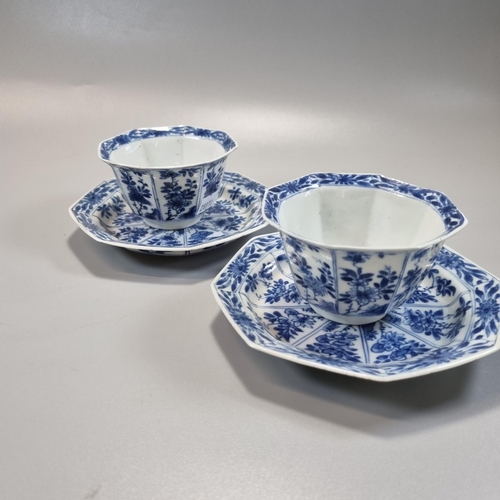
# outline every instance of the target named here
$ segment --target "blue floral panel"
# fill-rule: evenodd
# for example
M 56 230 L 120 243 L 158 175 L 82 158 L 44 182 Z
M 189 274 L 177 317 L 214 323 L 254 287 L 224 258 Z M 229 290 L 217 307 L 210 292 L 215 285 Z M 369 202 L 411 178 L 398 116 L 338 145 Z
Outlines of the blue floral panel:
M 332 250 L 306 243 L 296 238 L 282 234 L 283 243 L 298 292 L 308 303 L 323 311 L 345 316 L 381 316 L 407 301 L 421 281 L 430 270 L 442 246 L 442 242 L 419 250 L 406 252 L 354 251 Z
M 360 326 L 353 326 L 336 323 L 317 315 L 300 293 L 300 285 L 295 285 L 279 233 L 255 237 L 243 247 L 213 281 L 212 289 L 221 308 L 238 332 L 249 345 L 272 355 L 325 370 L 372 380 L 385 381 L 413 377 L 450 368 L 489 354 L 499 349 L 498 330 L 500 319 L 500 283 L 495 277 L 446 247 L 442 247 L 420 287 L 406 301 L 378 322 Z M 390 271 L 371 280 L 381 287 L 391 287 L 394 280 Z M 349 256 L 354 267 L 363 264 L 361 256 Z M 318 285 L 317 294 L 337 292 Z M 323 273 L 327 278 L 329 270 L 324 268 Z

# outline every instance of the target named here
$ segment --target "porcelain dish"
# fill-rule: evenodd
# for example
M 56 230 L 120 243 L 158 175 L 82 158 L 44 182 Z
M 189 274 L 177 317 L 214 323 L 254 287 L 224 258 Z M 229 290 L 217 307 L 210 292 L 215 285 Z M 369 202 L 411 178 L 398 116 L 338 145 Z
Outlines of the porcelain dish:
M 191 226 L 200 220 L 203 213 L 213 205 L 221 194 L 222 180 L 228 155 L 238 147 L 236 143 L 226 132 L 186 126 L 134 129 L 104 141 L 99 145 L 98 152 L 100 159 L 110 166 L 122 190 L 126 202 L 130 207 L 132 212 L 143 219 L 145 223 L 153 227 L 163 229 L 178 229 Z
M 374 323 L 407 301 L 430 270 L 445 240 L 464 228 L 467 222 L 464 216 L 445 194 L 375 174 L 355 174 L 313 173 L 268 189 L 264 197 L 263 214 L 265 220 L 280 231 L 298 293 L 318 314 L 337 322 L 354 325 Z
M 247 242 L 213 281 L 212 290 L 221 309 L 238 333 L 251 347 L 287 360 L 333 372 L 376 381 L 390 381 L 414 377 L 444 370 L 469 362 L 499 350 L 498 330 L 500 309 L 500 284 L 498 279 L 447 247 L 443 247 L 436 257 L 434 266 L 422 283 L 407 301 L 378 322 L 359 326 L 340 324 L 319 316 L 300 295 L 294 283 L 282 242 L 278 233 L 255 237 Z
M 265 187 L 261 184 L 235 172 L 224 172 L 221 196 L 212 207 L 208 209 L 198 223 L 186 229 L 172 230 L 155 229 L 144 223 L 142 218 L 133 213 L 125 201 L 119 185 L 115 179 L 103 182 L 86 194 L 70 207 L 70 214 L 80 228 L 93 239 L 103 243 L 145 253 L 170 256 L 196 253 L 212 249 L 254 232 L 267 225 L 261 216 L 261 205 Z

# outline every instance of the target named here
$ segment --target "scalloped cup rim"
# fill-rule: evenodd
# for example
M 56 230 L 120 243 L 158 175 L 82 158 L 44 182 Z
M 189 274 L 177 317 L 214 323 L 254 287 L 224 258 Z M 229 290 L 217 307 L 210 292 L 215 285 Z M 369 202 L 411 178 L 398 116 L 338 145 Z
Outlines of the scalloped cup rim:
M 155 166 L 140 166 L 121 163 L 116 163 L 103 157 L 101 153 L 101 148 L 106 142 L 111 141 L 122 135 L 127 135 L 134 131 L 147 130 L 163 130 L 167 131 L 175 128 L 190 127 L 201 129 L 203 127 L 196 127 L 189 125 L 182 125 L 143 127 L 133 128 L 121 133 L 108 138 L 99 143 L 97 151 L 99 159 L 106 163 L 115 165 L 116 167 L 129 169 L 150 171 L 200 167 L 209 163 L 217 162 L 227 157 L 231 153 L 235 151 L 238 147 L 238 143 L 228 134 L 220 130 L 212 129 L 203 129 L 213 132 L 220 132 L 225 134 L 234 144 L 227 152 L 208 161 L 199 162 L 190 164 Z
M 311 172 L 311 173 L 283 182 L 271 187 L 266 188 L 264 195 L 262 207 L 262 214 L 265 221 L 280 232 L 309 244 L 319 246 L 332 250 L 340 250 L 362 252 L 396 252 L 413 251 L 429 247 L 444 241 L 464 229 L 468 224 L 468 220 L 462 212 L 456 206 L 445 193 L 433 189 L 425 188 L 377 173 L 346 173 L 334 172 L 338 175 L 359 175 L 376 176 L 382 179 L 423 189 L 442 195 L 447 198 L 457 210 L 463 218 L 460 224 L 449 232 L 445 232 L 436 238 L 426 241 L 418 245 L 394 247 L 380 247 L 341 245 L 333 245 L 310 239 L 283 228 L 280 224 L 273 221 L 266 213 L 266 200 L 270 192 L 275 189 L 294 181 L 313 176 L 333 172 Z M 397 194 L 411 198 L 407 195 L 402 193 Z M 425 204 L 430 205 L 423 200 L 418 200 Z M 396 193 L 395 191 L 387 190 L 385 191 Z M 369 189 L 377 189 L 375 188 L 366 188 Z

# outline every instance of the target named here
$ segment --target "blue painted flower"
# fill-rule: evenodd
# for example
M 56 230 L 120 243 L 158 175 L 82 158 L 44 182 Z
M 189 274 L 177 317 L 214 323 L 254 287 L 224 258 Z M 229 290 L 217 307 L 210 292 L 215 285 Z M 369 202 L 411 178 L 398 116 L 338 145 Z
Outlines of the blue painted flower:
M 473 333 L 475 334 L 484 330 L 487 337 L 493 333 L 498 334 L 498 324 L 500 320 L 499 316 L 500 312 L 500 301 L 499 284 L 495 285 L 493 280 L 486 284 L 483 291 L 478 288 L 475 293 L 477 300 L 476 315 L 478 318 L 474 325 Z
M 407 301 L 408 304 L 421 303 L 437 302 L 437 300 L 434 296 L 429 290 L 428 288 L 418 288 L 415 291 Z
M 243 310 L 243 306 L 237 296 L 226 291 L 222 291 L 220 296 L 226 308 L 233 319 L 243 331 L 250 340 L 255 340 L 255 332 L 258 326 Z
M 256 291 L 258 284 L 259 280 L 258 279 L 257 273 L 253 273 L 255 274 L 249 274 L 246 279 L 245 284 L 244 290 L 248 293 L 249 291 L 253 292 Z
M 132 172 L 125 170 L 121 170 L 120 174 L 123 184 L 126 186 L 128 195 L 130 201 L 138 210 L 146 206 L 150 206 L 151 204 L 149 200 L 151 198 L 152 194 L 149 188 L 142 178 L 142 172 L 134 171 L 134 175 Z
M 76 210 L 81 211 L 87 212 L 102 201 L 109 194 L 110 190 L 110 184 L 106 183 L 99 186 L 93 190 L 82 199 L 76 207 Z
M 148 234 L 148 229 L 139 227 L 131 227 L 127 226 L 120 229 L 116 234 L 117 237 L 125 241 L 135 243 L 139 242 L 142 239 Z
M 403 279 L 403 285 L 406 290 L 410 290 L 411 289 L 421 281 L 423 272 L 423 268 L 416 267 L 414 268 L 409 270 Z
M 278 339 L 282 339 L 288 342 L 298 334 L 303 332 L 303 328 L 308 327 L 312 327 L 316 321 L 315 317 L 302 313 L 295 309 L 288 308 L 284 310 L 284 314 L 282 314 L 278 311 L 273 311 L 272 313 L 266 312 L 264 314 L 264 318 L 269 321 L 276 331 Z
M 116 195 L 116 196 L 111 197 L 109 204 L 110 209 L 119 214 L 123 213 L 123 212 L 126 208 L 126 206 L 123 200 L 120 196 Z
M 197 245 L 211 240 L 212 239 L 216 238 L 216 235 L 211 231 L 209 230 L 197 229 L 191 233 L 189 237 L 189 244 Z
M 283 299 L 288 303 L 290 302 L 295 303 L 300 302 L 300 298 L 297 291 L 296 287 L 292 284 L 287 281 L 280 278 L 272 284 L 272 286 L 268 289 L 267 289 L 264 295 L 265 299 L 265 303 L 269 303 L 271 304 L 276 303 Z
M 114 225 L 119 228 L 121 226 L 134 224 L 141 223 L 142 221 L 141 217 L 138 216 L 133 213 L 129 212 L 130 213 L 124 213 L 117 216 L 114 220 Z
M 456 291 L 456 287 L 452 286 L 451 281 L 441 277 L 437 277 L 436 282 L 436 291 L 437 295 L 446 296 L 448 295 L 451 296 L 455 295 Z
M 412 340 L 397 348 L 391 352 L 390 357 L 390 361 L 401 361 L 429 352 L 430 348 L 424 344 Z
M 196 193 L 193 189 L 185 189 L 176 183 L 165 182 L 160 190 L 165 196 L 166 201 L 165 205 L 168 209 L 168 216 L 172 217 L 182 213 L 185 209 L 191 205 Z
M 429 247 L 425 248 L 424 248 L 417 251 L 413 254 L 411 260 L 414 261 L 419 261 L 426 256 L 430 249 Z
M 348 313 L 352 311 L 352 307 L 355 303 L 358 306 L 355 312 L 367 305 L 378 300 L 380 294 L 378 289 L 370 285 L 373 279 L 373 273 L 363 273 L 362 268 L 355 268 L 356 270 L 346 268 L 342 269 L 341 279 L 349 284 L 349 290 L 341 294 L 340 301 L 350 305 Z
M 241 195 L 241 189 L 238 187 L 235 187 L 228 189 L 228 194 L 230 195 L 230 199 L 234 201 L 235 200 Z
M 314 297 L 319 296 L 334 295 L 334 289 L 332 283 L 321 277 L 316 276 L 306 270 L 300 275 L 296 275 L 296 279 L 298 284 L 303 286 L 307 288 L 312 293 Z
M 100 216 L 108 219 L 112 217 L 113 213 L 113 211 L 110 204 L 105 203 L 100 205 L 96 208 L 96 212 L 100 214 Z
M 468 283 L 472 285 L 475 279 L 481 281 L 486 279 L 486 272 L 467 262 L 460 256 L 452 252 L 447 249 L 443 248 L 438 255 L 435 262 L 443 267 L 454 271 L 458 276 L 464 279 Z
M 244 258 L 244 255 L 239 255 L 229 266 L 227 272 L 233 281 L 232 290 L 236 290 L 237 286 L 242 282 L 243 276 L 247 273 L 250 264 L 249 261 Z
M 264 263 L 262 265 L 260 272 L 259 270 L 259 275 L 262 279 L 266 280 L 270 280 L 272 278 L 273 274 L 273 270 L 275 266 L 273 262 Z
M 244 183 L 246 189 L 251 191 L 263 193 L 265 190 L 261 184 L 255 181 L 249 180 L 245 178 Z
M 237 213 L 237 210 L 233 203 L 228 200 L 220 199 L 216 201 L 217 202 L 205 211 L 205 215 L 233 215 Z
M 339 185 L 355 185 L 357 182 L 359 176 L 355 174 L 339 174 L 336 179 L 336 184 Z
M 344 260 L 352 262 L 354 266 L 356 266 L 360 264 L 365 262 L 370 259 L 370 254 L 359 252 L 355 252 L 351 251 L 353 252 L 346 252 L 346 256 L 343 257 Z
M 213 227 L 222 231 L 235 231 L 239 229 L 242 223 L 245 219 L 240 216 L 232 216 L 228 217 L 222 217 L 212 220 Z
M 150 238 L 146 241 L 148 245 L 161 246 L 182 246 L 182 242 L 180 236 L 178 232 L 170 231 L 165 231 L 159 230 L 155 232 L 154 236 Z
M 178 171 L 170 169 L 171 170 L 165 170 L 160 172 L 160 178 L 161 180 L 170 179 L 171 182 L 176 183 L 175 179 L 176 179 L 181 175 Z
M 416 333 L 422 333 L 428 336 L 433 336 L 436 340 L 440 340 L 445 333 L 444 328 L 446 325 L 442 323 L 443 315 L 443 309 L 434 310 L 419 310 L 405 309 L 404 316 L 404 323 L 410 326 L 411 330 Z
M 241 196 L 238 202 L 239 207 L 243 208 L 247 208 L 257 201 L 256 197 L 252 195 L 247 195 L 249 196 Z
M 207 172 L 204 180 L 203 185 L 205 189 L 204 193 L 204 197 L 207 197 L 213 194 L 217 191 L 222 177 L 223 171 L 221 170 L 219 171 L 209 171 Z
M 345 327 L 341 332 L 330 332 L 318 336 L 313 344 L 309 344 L 305 347 L 311 351 L 335 357 L 339 359 L 356 362 L 362 361 L 356 349 L 355 344 L 358 338 L 351 330 L 352 327 Z
M 394 332 L 383 332 L 381 336 L 376 343 L 374 343 L 370 350 L 375 353 L 388 353 L 377 356 L 375 363 L 381 363 L 398 361 L 402 361 L 407 359 L 424 353 L 428 351 L 429 347 L 415 341 L 406 339 L 404 335 L 400 335 Z
M 396 333 L 392 332 L 383 333 L 376 343 L 374 343 L 370 350 L 375 353 L 389 352 L 399 347 L 405 343 L 405 337 Z
M 392 295 L 395 291 L 395 283 L 398 279 L 398 274 L 389 266 L 384 266 L 383 270 L 380 270 L 377 276 L 381 281 L 374 283 L 374 286 L 377 290 L 380 296 L 385 300 L 390 300 Z
M 299 253 L 303 251 L 304 249 L 304 244 L 298 240 L 294 238 L 288 236 L 284 238 L 286 244 L 290 246 L 294 251 Z

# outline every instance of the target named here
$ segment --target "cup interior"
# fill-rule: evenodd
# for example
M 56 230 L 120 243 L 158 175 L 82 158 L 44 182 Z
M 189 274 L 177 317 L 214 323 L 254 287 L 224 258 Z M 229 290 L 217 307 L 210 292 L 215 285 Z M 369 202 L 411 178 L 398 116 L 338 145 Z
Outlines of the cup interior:
M 422 201 L 399 194 L 380 189 L 349 186 L 323 186 L 296 195 L 282 202 L 278 216 L 281 228 L 300 237 L 325 245 L 385 249 L 420 246 L 442 235 L 445 231 L 445 226 L 440 215 L 433 207 Z
M 225 151 L 223 146 L 214 140 L 194 137 L 178 136 L 168 136 L 162 137 L 143 139 L 126 144 L 119 147 L 110 154 L 110 161 L 117 164 L 126 165 L 130 165 L 138 167 L 168 167 L 208 163 L 224 155 Z

